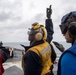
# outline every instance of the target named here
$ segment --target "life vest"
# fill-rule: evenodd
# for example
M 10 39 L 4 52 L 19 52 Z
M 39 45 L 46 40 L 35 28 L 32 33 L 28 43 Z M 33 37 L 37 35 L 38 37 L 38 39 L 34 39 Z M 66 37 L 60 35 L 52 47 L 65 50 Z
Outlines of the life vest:
M 39 55 L 42 60 L 42 65 L 43 67 L 41 75 L 45 75 L 46 73 L 50 72 L 50 68 L 52 65 L 53 64 L 51 58 L 50 59 L 51 53 L 51 48 L 49 44 L 47 43 L 49 42 L 45 42 L 45 43 L 37 45 L 29 49 L 27 52 L 30 50 L 34 52 Z

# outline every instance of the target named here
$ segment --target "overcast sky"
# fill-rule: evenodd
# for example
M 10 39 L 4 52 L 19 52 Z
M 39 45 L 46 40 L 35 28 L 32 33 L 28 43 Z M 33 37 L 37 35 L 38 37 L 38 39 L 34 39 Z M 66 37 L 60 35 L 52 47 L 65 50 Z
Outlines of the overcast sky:
M 45 26 L 46 12 L 46 8 L 50 6 L 48 5 L 52 5 L 52 11 L 53 9 L 52 18 L 54 27 L 54 31 L 53 40 L 56 41 L 65 41 L 65 40 L 61 33 L 59 26 L 62 16 L 71 11 L 75 11 L 76 9 L 76 0 L 0 0 L 0 41 L 7 42 L 24 42 L 28 41 L 28 37 L 27 33 L 28 29 L 31 25 L 31 24 L 35 22 L 39 22 L 40 24 L 44 24 Z

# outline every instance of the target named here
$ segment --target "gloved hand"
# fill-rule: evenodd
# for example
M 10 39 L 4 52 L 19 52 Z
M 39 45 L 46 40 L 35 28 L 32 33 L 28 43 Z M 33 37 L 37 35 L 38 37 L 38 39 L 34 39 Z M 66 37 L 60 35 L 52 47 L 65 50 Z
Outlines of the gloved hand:
M 50 7 L 46 9 L 46 15 L 49 20 L 51 17 L 52 12 L 51 5 L 50 6 Z
M 62 52 L 64 52 L 65 49 L 62 44 L 60 44 L 57 42 L 53 41 L 54 45 Z
M 25 52 L 31 47 L 27 46 L 26 46 L 22 44 L 20 44 L 25 50 Z

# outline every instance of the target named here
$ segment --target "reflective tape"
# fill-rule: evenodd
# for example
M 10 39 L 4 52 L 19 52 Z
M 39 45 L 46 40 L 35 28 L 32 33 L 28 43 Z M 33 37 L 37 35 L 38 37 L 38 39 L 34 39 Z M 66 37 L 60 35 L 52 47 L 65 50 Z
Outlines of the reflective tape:
M 47 52 L 51 50 L 51 47 L 49 46 L 47 47 L 41 51 L 41 54 L 45 54 Z

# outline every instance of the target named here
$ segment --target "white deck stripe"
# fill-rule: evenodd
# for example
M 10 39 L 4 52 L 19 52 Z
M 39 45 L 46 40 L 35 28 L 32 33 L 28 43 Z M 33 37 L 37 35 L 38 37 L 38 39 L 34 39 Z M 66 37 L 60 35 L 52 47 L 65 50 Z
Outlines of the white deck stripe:
M 7 69 L 13 66 L 15 66 L 21 69 L 22 69 L 21 66 L 21 61 L 16 61 L 18 62 L 7 62 L 3 64 L 4 69 Z

